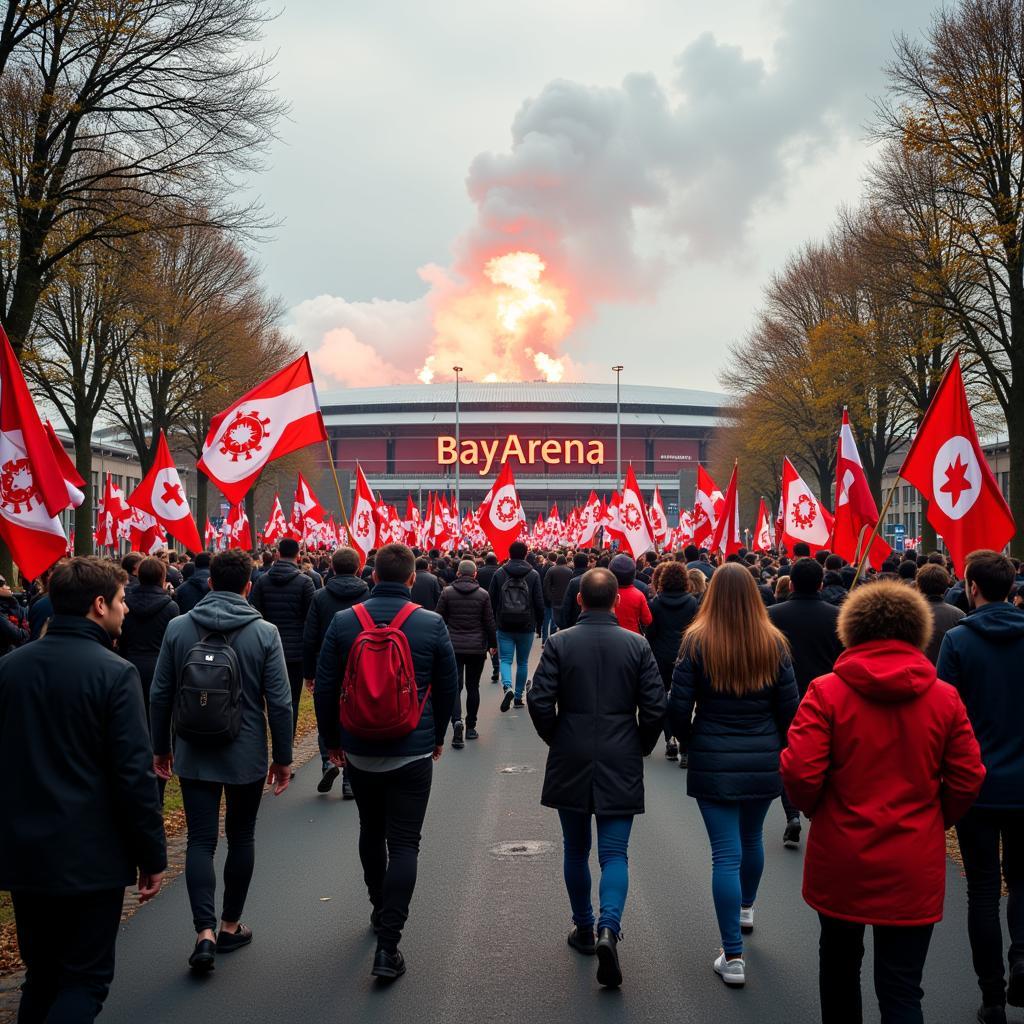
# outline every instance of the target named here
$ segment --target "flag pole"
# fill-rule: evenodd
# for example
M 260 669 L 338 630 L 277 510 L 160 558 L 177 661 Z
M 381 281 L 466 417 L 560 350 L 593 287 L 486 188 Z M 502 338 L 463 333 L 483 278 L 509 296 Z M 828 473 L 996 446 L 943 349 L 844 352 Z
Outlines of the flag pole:
M 334 481 L 336 486 L 336 490 L 339 501 L 341 515 L 346 531 L 349 531 L 349 523 L 345 503 L 341 491 L 339 479 L 336 470 L 331 446 L 329 438 L 325 438 L 324 442 L 327 451 L 329 463 Z
M 872 546 L 878 535 L 879 529 L 898 489 L 901 477 L 897 476 L 895 482 L 890 490 L 869 538 L 860 556 L 855 576 L 850 588 L 852 590 L 859 581 Z

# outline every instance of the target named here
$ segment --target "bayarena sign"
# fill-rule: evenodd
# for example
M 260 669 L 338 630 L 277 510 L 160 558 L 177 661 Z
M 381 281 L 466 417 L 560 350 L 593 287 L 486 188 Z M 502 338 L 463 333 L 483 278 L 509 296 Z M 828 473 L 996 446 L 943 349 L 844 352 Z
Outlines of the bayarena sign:
M 437 463 L 442 466 L 454 465 L 457 460 L 462 466 L 476 468 L 481 476 L 490 475 L 512 459 L 522 465 L 534 465 L 540 462 L 554 466 L 571 465 L 602 466 L 605 461 L 605 447 L 603 441 L 595 439 L 554 438 L 540 439 L 531 438 L 521 439 L 517 433 L 511 433 L 505 439 L 479 440 L 466 439 L 458 443 L 453 435 L 437 436 Z

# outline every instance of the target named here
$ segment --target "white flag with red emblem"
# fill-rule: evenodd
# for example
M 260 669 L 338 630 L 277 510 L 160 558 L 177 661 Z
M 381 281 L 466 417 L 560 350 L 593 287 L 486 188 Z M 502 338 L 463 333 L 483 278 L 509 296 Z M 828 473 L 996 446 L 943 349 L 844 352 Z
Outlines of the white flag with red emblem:
M 349 519 L 349 540 L 352 547 L 360 554 L 360 569 L 364 565 L 369 551 L 377 547 L 378 526 L 376 512 L 376 502 L 372 491 L 360 466 L 357 463 L 356 478 L 356 492 L 351 515 Z
M 655 540 L 660 544 L 664 544 L 668 536 L 669 529 L 668 520 L 660 491 L 660 487 L 656 486 L 649 510 L 649 517 Z
M 323 521 L 325 510 L 300 472 L 293 502 L 291 519 L 288 529 L 288 535 L 297 540 L 304 541 L 308 530 L 307 521 L 318 523 Z
M 525 522 L 525 515 L 516 488 L 510 463 L 504 463 L 497 479 L 480 507 L 480 524 L 499 560 L 504 561 L 508 556 L 509 545 L 514 542 L 523 530 Z
M 775 543 L 772 519 L 763 496 L 760 501 L 754 536 L 753 547 L 754 551 L 767 552 L 773 549 Z
M 832 516 L 816 497 L 811 489 L 802 479 L 788 458 L 784 458 L 783 467 L 782 490 L 784 512 L 782 541 L 792 550 L 792 545 L 801 542 L 807 543 L 813 552 L 828 548 L 833 526 Z
M 252 550 L 253 546 L 249 522 L 243 503 L 239 503 L 231 507 L 225 522 L 225 528 L 226 548 L 231 549 Z
M 578 547 L 588 547 L 592 546 L 596 533 L 601 524 L 599 518 L 601 504 L 595 492 L 591 490 L 586 504 L 580 511 L 578 526 L 579 530 Z
M 128 505 L 122 490 L 114 485 L 112 475 L 107 473 L 104 493 L 98 505 L 94 541 L 97 546 L 116 547 L 120 539 L 127 536 L 132 515 L 132 510 Z
M 154 462 L 146 476 L 129 496 L 128 502 L 133 508 L 141 510 L 154 517 L 161 526 L 190 552 L 197 552 L 203 549 L 201 538 L 190 510 L 182 481 L 171 457 L 164 434 L 161 429 Z
M 626 479 L 619 505 L 619 529 L 622 548 L 635 559 L 655 547 L 654 534 L 633 468 L 631 463 L 627 470 Z
M 713 536 L 725 499 L 723 493 L 708 472 L 700 465 L 698 469 L 697 484 L 693 517 L 693 543 L 702 546 Z
M 711 543 L 711 550 L 719 550 L 727 557 L 739 551 L 741 547 L 739 499 L 738 484 L 738 463 L 735 463 L 723 504 L 722 510 L 715 528 Z
M 217 486 L 231 503 L 240 502 L 268 462 L 309 445 L 327 439 L 307 353 L 248 392 L 212 419 L 198 466 Z
M 288 522 L 285 517 L 278 493 L 275 493 L 274 502 L 262 535 L 263 542 L 268 545 L 274 545 L 288 535 Z

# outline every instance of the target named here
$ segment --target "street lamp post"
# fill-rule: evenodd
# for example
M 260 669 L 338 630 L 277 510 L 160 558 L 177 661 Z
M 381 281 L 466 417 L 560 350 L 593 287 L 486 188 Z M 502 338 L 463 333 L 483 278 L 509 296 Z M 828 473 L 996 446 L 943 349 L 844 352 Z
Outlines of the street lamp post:
M 455 492 L 456 514 L 461 517 L 460 504 L 460 485 L 461 479 L 460 468 L 461 464 L 460 435 L 460 373 L 464 371 L 462 366 L 453 366 L 456 377 L 455 402 L 455 430 L 456 450 L 455 473 Z
M 621 493 L 622 485 L 621 462 L 621 413 L 620 390 L 620 381 L 621 373 L 624 368 L 621 364 L 611 367 L 616 374 L 616 470 L 617 488 Z

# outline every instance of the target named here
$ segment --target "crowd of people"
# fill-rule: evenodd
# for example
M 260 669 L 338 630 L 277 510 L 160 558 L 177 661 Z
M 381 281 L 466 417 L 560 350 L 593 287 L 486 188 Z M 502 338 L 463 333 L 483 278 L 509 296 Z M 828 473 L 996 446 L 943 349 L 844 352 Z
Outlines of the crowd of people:
M 0 579 L 0 773 L 22 781 L 0 791 L 0 889 L 11 890 L 25 974 L 19 1022 L 94 1020 L 113 980 L 115 943 L 125 887 L 136 884 L 142 902 L 157 895 L 167 866 L 161 805 L 168 780 L 179 779 L 187 829 L 185 879 L 196 937 L 187 964 L 201 974 L 253 940 L 243 915 L 254 867 L 257 814 L 267 786 L 278 797 L 289 787 L 303 689 L 313 693 L 323 794 L 341 778 L 341 795 L 358 805 L 360 858 L 377 945 L 371 974 L 387 983 L 407 971 L 400 943 L 411 905 L 435 762 L 480 737 L 481 682 L 489 665 L 498 711 L 525 707 L 548 752 L 540 803 L 557 811 L 564 841 L 564 877 L 572 921 L 567 945 L 597 961 L 597 982 L 611 988 L 624 982 L 619 950 L 628 886 L 628 847 L 636 816 L 644 812 L 644 761 L 662 741 L 666 758 L 681 765 L 707 831 L 721 952 L 711 966 L 727 986 L 745 984 L 744 936 L 754 929 L 768 811 L 781 799 L 783 845 L 799 850 L 807 817 L 803 896 L 820 918 L 819 981 L 823 1022 L 860 1021 L 864 930 L 874 929 L 874 986 L 884 1024 L 921 1021 L 922 977 L 933 926 L 943 915 L 947 830 L 955 826 L 967 881 L 967 933 L 982 999 L 978 1021 L 1002 1024 L 1006 1006 L 1024 1002 L 1024 567 L 996 551 L 974 551 L 959 579 L 943 554 L 901 553 L 857 580 L 854 568 L 826 550 L 714 556 L 696 548 L 633 557 L 606 550 L 532 552 L 516 541 L 502 562 L 490 551 L 420 552 L 392 543 L 362 559 L 353 549 L 308 551 L 286 538 L 255 561 L 245 552 L 63 559 L 20 598 Z M 214 862 L 222 805 L 227 846 L 219 916 Z M 601 883 L 595 915 L 589 861 L 595 820 Z M 1011 945 L 1004 960 L 1001 894 L 1005 885 Z M 531 678 L 534 644 L 542 648 Z

